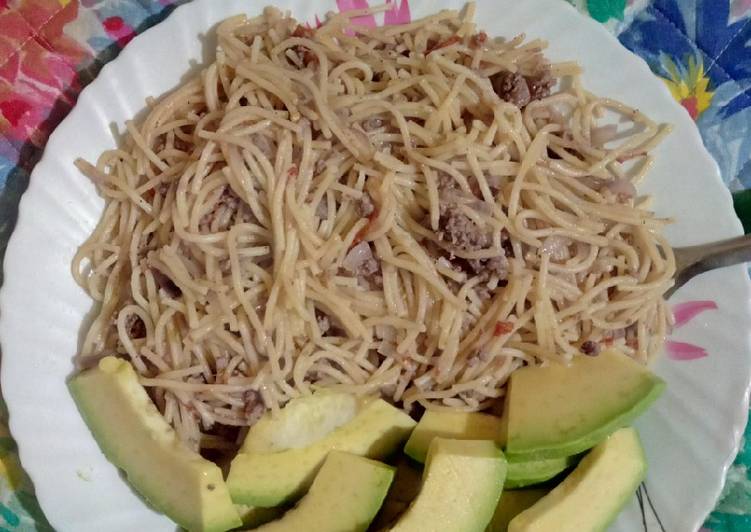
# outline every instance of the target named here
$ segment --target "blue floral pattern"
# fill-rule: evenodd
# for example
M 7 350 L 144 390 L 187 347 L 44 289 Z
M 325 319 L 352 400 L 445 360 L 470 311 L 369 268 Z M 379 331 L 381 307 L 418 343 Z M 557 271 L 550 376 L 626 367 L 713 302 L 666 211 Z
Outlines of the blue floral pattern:
M 621 42 L 628 48 L 645 59 L 655 73 L 669 80 L 676 72 L 686 81 L 690 81 L 689 64 L 703 65 L 711 98 L 708 107 L 695 115 L 695 119 L 707 147 L 719 164 L 724 181 L 735 191 L 751 187 L 751 137 L 748 133 L 751 122 L 751 54 L 747 49 L 751 35 L 751 2 L 733 2 L 726 0 L 655 0 L 636 15 L 631 23 L 619 35 Z

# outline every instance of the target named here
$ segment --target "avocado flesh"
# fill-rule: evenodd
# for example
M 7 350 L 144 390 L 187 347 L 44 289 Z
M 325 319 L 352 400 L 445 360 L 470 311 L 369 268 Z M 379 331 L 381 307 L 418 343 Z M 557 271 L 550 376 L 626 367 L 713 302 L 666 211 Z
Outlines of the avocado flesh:
M 459 439 L 484 439 L 496 441 L 499 445 L 503 445 L 502 428 L 503 419 L 484 413 L 437 410 L 425 412 L 410 436 L 404 449 L 405 453 L 417 462 L 424 463 L 430 443 L 436 437 Z M 544 482 L 554 477 L 572 465 L 576 461 L 571 456 L 540 460 L 508 459 L 508 468 L 504 488 L 518 488 Z
M 98 366 L 74 377 L 69 383 L 69 389 L 85 421 L 108 460 L 126 473 L 129 483 L 155 508 L 189 531 L 221 532 L 240 526 L 241 520 L 232 502 L 219 467 L 192 451 L 180 441 L 176 433 L 159 412 L 140 383 L 134 370 L 128 362 L 112 357 L 106 357 L 100 361 Z
M 264 508 L 256 507 L 251 507 L 243 505 L 235 505 L 242 522 L 242 527 L 246 529 L 253 529 L 274 520 L 279 518 L 285 511 L 285 507 Z
M 255 529 L 261 532 L 364 532 L 372 521 L 382 504 L 394 476 L 394 468 L 382 463 L 348 453 L 333 450 L 328 455 L 315 478 L 308 493 L 301 499 L 297 505 L 278 520 Z
M 424 532 L 429 531 L 482 532 L 493 517 L 501 492 L 506 471 L 506 461 L 502 452 L 495 442 L 486 440 L 460 440 L 435 438 L 430 445 L 420 492 L 407 510 L 392 528 L 392 532 Z
M 416 497 L 420 490 L 422 473 L 422 468 L 419 468 L 405 456 L 401 455 L 397 460 L 395 465 L 396 469 L 394 480 L 385 499 L 381 508 L 371 526 L 371 530 L 378 531 L 389 528 L 407 508 Z
M 362 401 L 352 394 L 338 392 L 327 390 L 320 390 L 310 395 L 293 399 L 274 416 L 270 413 L 261 417 L 250 429 L 239 452 L 244 453 L 267 453 L 295 448 L 306 447 L 352 420 L 362 406 Z
M 511 375 L 507 392 L 505 419 L 507 426 L 506 454 L 510 459 L 533 460 L 571 456 L 591 448 L 617 429 L 628 425 L 652 403 L 664 390 L 664 382 L 645 367 L 624 354 L 611 350 L 594 357 L 576 356 L 569 366 L 555 365 L 521 368 Z
M 493 440 L 503 445 L 501 438 L 501 419 L 493 415 L 473 412 L 464 412 L 441 410 L 428 410 L 424 414 L 413 431 L 404 449 L 405 453 L 417 462 L 424 463 L 426 459 L 429 446 L 434 437 L 439 437 L 457 439 L 484 440 Z
M 267 453 L 240 453 L 233 459 L 227 483 L 234 503 L 251 506 L 272 507 L 291 502 L 302 496 L 313 480 L 317 471 L 330 451 L 339 450 L 375 459 L 383 458 L 394 452 L 409 435 L 415 423 L 408 415 L 380 399 L 374 399 L 365 404 L 351 421 L 335 429 L 331 433 L 303 448 L 296 448 Z
M 544 482 L 555 477 L 576 463 L 578 456 L 566 457 L 536 460 L 526 461 L 518 461 L 508 457 L 508 469 L 504 489 L 512 489 L 525 487 Z
M 508 532 L 547 532 L 553 530 L 560 532 L 598 532 L 606 530 L 633 495 L 646 474 L 647 466 L 643 450 L 636 431 L 630 427 L 616 432 L 594 448 L 565 480 L 531 507 L 515 517 L 509 525 Z
M 500 500 L 492 519 L 485 532 L 507 532 L 509 524 L 513 518 L 533 505 L 545 495 L 547 494 L 549 490 L 541 489 L 527 489 L 523 490 L 503 490 Z

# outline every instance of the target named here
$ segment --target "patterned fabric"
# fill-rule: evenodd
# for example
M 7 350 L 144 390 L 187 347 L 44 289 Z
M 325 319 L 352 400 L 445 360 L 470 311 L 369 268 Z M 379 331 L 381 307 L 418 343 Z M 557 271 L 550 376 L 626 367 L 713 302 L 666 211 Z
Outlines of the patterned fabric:
M 82 87 L 138 33 L 163 19 L 175 6 L 188 0 L 0 0 L 0 261 L 15 221 L 19 198 L 27 186 L 31 170 L 39 158 L 48 135 L 73 106 Z M 747 46 L 751 38 L 751 0 L 566 0 L 614 32 L 625 46 L 643 58 L 695 121 L 710 152 L 717 159 L 725 182 L 733 190 L 751 188 L 751 54 Z M 33 494 L 33 488 L 18 462 L 16 447 L 3 421 L 8 417 L 0 401 L 0 532 L 13 531 L 51 530 Z M 705 531 L 736 532 L 751 530 L 751 477 L 747 469 L 751 464 L 751 429 L 747 428 L 742 449 L 728 474 L 727 484 L 717 507 L 705 525 Z M 337 0 L 345 4 L 354 0 Z

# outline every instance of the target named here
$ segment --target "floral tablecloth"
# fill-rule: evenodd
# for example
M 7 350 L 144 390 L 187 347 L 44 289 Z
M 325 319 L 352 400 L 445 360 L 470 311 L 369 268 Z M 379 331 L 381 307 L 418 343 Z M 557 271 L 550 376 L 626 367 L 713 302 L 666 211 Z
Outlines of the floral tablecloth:
M 14 225 L 19 198 L 27 186 L 30 173 L 41 154 L 48 135 L 72 107 L 80 90 L 137 34 L 165 18 L 175 6 L 187 0 L 0 0 L 0 259 Z M 751 0 L 568 0 L 585 14 L 606 25 L 625 46 L 644 58 L 695 121 L 706 145 L 719 164 L 725 182 L 733 192 L 751 187 Z M 18 462 L 15 444 L 6 427 L 7 414 L 0 401 L 0 532 L 13 531 L 51 530 L 33 494 L 33 487 Z M 745 442 L 728 475 L 726 488 L 703 530 L 737 532 L 751 530 L 751 442 Z M 336 0 L 342 9 L 367 3 L 363 0 Z

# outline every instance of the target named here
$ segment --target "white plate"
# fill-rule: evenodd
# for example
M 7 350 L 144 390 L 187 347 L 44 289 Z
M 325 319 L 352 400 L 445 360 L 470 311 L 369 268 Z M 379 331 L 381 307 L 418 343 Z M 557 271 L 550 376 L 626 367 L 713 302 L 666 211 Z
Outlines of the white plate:
M 35 483 L 40 504 L 56 529 L 83 532 L 174 530 L 170 521 L 146 507 L 104 458 L 79 415 L 65 385 L 77 347 L 78 333 L 91 302 L 69 275 L 73 253 L 95 226 L 104 203 L 91 183 L 74 169 L 73 160 L 80 155 L 92 161 L 104 150 L 114 147 L 112 125 L 121 131 L 125 120 L 140 112 L 147 96 L 161 94 L 178 84 L 189 69 L 212 53 L 210 30 L 217 21 L 235 13 L 259 11 L 264 2 L 199 0 L 177 9 L 167 20 L 135 39 L 82 94 L 75 108 L 51 137 L 43 158 L 32 174 L 30 186 L 21 203 L 18 225 L 9 245 L 5 263 L 5 285 L 1 293 L 2 389 L 11 413 L 10 425 L 19 445 L 22 462 Z M 749 374 L 749 281 L 741 266 L 704 275 L 677 293 L 672 301 L 712 300 L 718 308 L 703 313 L 675 331 L 672 340 L 702 345 L 709 356 L 682 362 L 663 356 L 655 369 L 668 383 L 668 393 L 638 422 L 651 466 L 647 484 L 651 501 L 666 531 L 695 531 L 716 502 L 727 468 L 736 453 L 747 415 Z M 691 120 L 642 61 L 628 52 L 599 25 L 579 15 L 562 0 L 479 0 L 477 20 L 489 34 L 511 36 L 520 32 L 549 39 L 552 59 L 577 59 L 586 69 L 584 84 L 594 92 L 615 97 L 644 111 L 654 119 L 675 124 L 675 131 L 658 150 L 658 160 L 644 188 L 655 194 L 657 211 L 678 219 L 667 233 L 674 245 L 694 244 L 741 234 L 728 193 Z M 642 512 L 649 530 L 661 530 L 642 489 L 643 513 L 636 498 L 612 528 L 618 531 L 642 530 Z M 298 19 L 308 21 L 337 7 L 333 0 L 299 1 L 275 1 L 277 7 L 290 8 Z M 460 7 L 460 1 L 412 1 L 412 17 L 425 15 L 442 7 Z M 701 355 L 679 344 L 687 357 Z

